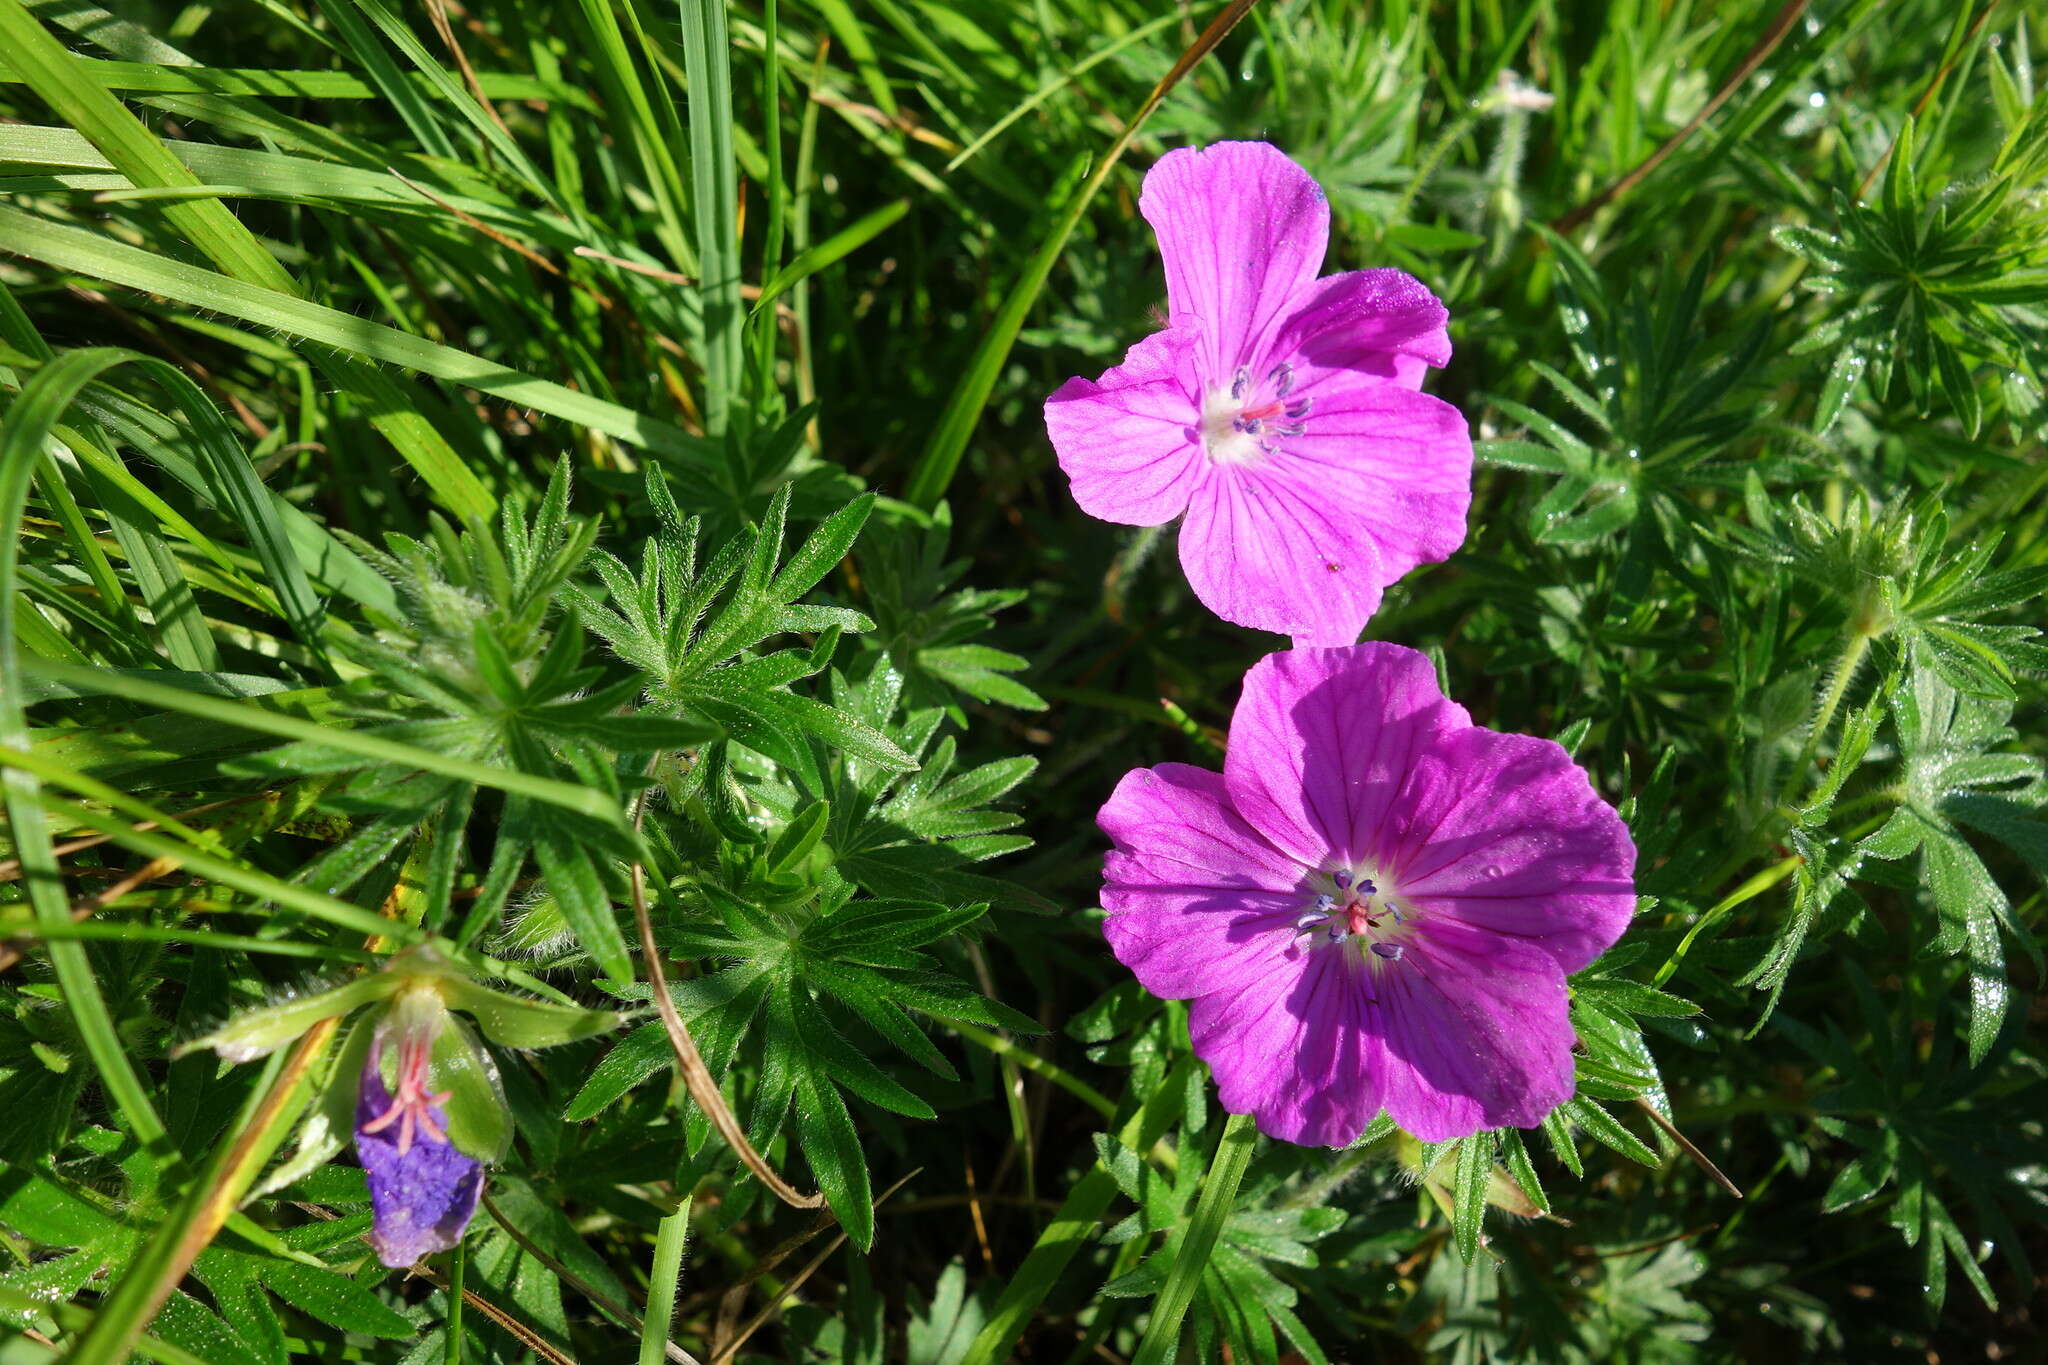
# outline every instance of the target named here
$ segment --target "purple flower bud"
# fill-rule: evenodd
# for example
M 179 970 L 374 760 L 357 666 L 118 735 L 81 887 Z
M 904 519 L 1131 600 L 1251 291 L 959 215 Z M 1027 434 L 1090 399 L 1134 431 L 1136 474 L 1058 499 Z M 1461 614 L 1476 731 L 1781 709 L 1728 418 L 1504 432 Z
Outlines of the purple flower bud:
M 360 1076 L 354 1130 L 356 1154 L 368 1178 L 374 1221 L 369 1239 L 384 1266 L 401 1269 L 436 1251 L 457 1246 L 478 1204 L 483 1180 L 483 1165 L 455 1148 L 446 1137 L 447 1118 L 442 1106 L 449 1094 L 427 1089 L 434 1041 L 445 1015 L 437 1000 L 423 1001 L 424 1008 L 408 1008 L 413 1000 L 402 995 L 389 1022 L 379 1025 Z M 385 1084 L 381 1065 L 387 1029 L 395 1025 L 398 1036 L 397 1094 Z

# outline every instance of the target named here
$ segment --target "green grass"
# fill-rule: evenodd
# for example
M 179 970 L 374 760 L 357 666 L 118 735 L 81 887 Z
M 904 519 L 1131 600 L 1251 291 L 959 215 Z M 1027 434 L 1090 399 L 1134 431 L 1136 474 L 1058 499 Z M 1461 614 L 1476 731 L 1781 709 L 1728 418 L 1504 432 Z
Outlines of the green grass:
M 1135 0 L 618 1 L 0 4 L 0 773 L 0 1320 L 0 1361 L 481 1361 L 1162 1359 L 1735 1360 L 2024 1353 L 2043 1229 L 2039 936 L 2048 863 L 2041 598 L 2048 581 L 2048 102 L 2036 92 L 2041 24 L 2021 4 L 1283 0 L 1171 9 Z M 1428 1149 L 1389 1128 L 1343 1154 L 1238 1142 L 1188 1050 L 1184 1009 L 1141 994 L 1102 944 L 1095 809 L 1127 769 L 1168 760 L 1213 765 L 1243 669 L 1282 642 L 1216 622 L 1187 591 L 1166 533 L 1103 526 L 1075 508 L 1043 434 L 1044 395 L 1150 332 L 1164 288 L 1136 191 L 1165 149 L 1233 137 L 1276 142 L 1328 189 L 1337 268 L 1400 266 L 1446 299 L 1458 354 L 1430 385 L 1471 417 L 1480 454 L 1468 544 L 1393 588 L 1368 634 L 1429 650 L 1481 723 L 1563 739 L 1632 822 L 1645 905 L 1627 939 L 1574 983 L 1581 1094 L 1545 1126 Z M 496 1056 L 516 1138 L 463 1250 L 408 1278 L 374 1262 L 360 1174 L 301 1120 L 350 1096 L 332 1023 L 258 1063 L 170 1054 L 237 1011 L 338 983 L 412 942 L 530 993 L 629 1014 L 616 1034 Z M 677 1009 L 733 1117 L 719 1130 L 673 1076 L 634 932 L 636 866 Z M 735 1157 L 735 1133 L 825 1211 L 782 1204 Z

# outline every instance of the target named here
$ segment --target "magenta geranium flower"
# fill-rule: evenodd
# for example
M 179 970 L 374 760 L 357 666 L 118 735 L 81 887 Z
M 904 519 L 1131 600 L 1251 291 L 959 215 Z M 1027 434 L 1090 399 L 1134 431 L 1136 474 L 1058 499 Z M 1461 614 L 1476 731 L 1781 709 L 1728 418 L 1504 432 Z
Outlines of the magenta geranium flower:
M 1415 650 L 1377 643 L 1273 654 L 1249 670 L 1232 722 L 1223 774 L 1174 763 L 1127 773 L 1098 818 L 1115 846 L 1105 865 L 1105 933 L 1115 953 L 1156 996 L 1189 1000 L 1193 1050 L 1211 1066 L 1225 1110 L 1254 1114 L 1265 1134 L 1307 1145 L 1345 1146 L 1383 1109 L 1414 1137 L 1435 1142 L 1505 1125 L 1534 1126 L 1575 1089 L 1566 975 L 1589 964 L 1620 936 L 1634 911 L 1634 847 L 1623 822 L 1558 743 L 1480 728 L 1439 690 L 1431 663 Z
M 1222 143 L 1163 156 L 1145 178 L 1139 207 L 1157 233 L 1167 279 L 1169 326 L 1131 347 L 1122 364 L 1093 381 L 1072 378 L 1046 401 L 1047 430 L 1081 508 L 1103 520 L 1149 527 L 1184 514 L 1180 558 L 1196 595 L 1223 619 L 1317 644 L 1350 644 L 1377 607 L 1385 587 L 1419 564 L 1446 559 L 1464 540 L 1472 461 L 1468 427 L 1456 408 L 1417 391 L 1426 366 L 1443 366 L 1451 355 L 1444 307 L 1419 281 L 1395 269 L 1373 269 L 1318 278 L 1328 239 L 1329 208 L 1317 183 L 1279 150 L 1265 143 Z

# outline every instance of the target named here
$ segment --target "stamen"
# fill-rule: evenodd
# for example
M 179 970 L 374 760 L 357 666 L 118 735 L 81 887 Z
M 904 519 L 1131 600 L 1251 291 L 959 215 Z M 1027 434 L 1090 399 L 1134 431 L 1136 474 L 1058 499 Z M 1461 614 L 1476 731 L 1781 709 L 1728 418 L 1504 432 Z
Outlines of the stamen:
M 1291 419 L 1305 419 L 1311 412 L 1314 401 L 1313 397 L 1306 397 L 1286 406 L 1285 413 Z
M 1240 366 L 1236 371 L 1230 392 L 1233 401 L 1242 402 L 1247 396 L 1250 386 L 1250 373 L 1248 367 Z
M 1305 430 L 1305 423 L 1295 422 L 1274 428 L 1274 435 L 1282 437 L 1294 437 L 1302 435 Z
M 1248 418 L 1240 417 L 1233 423 L 1235 430 L 1248 435 L 1259 435 L 1264 427 L 1261 419 L 1256 417 Z
M 1295 377 L 1291 363 L 1283 362 L 1268 372 L 1267 381 L 1275 386 L 1275 397 L 1284 398 L 1293 386 Z
M 1351 884 L 1351 874 L 1345 871 L 1337 871 L 1331 875 L 1334 884 L 1340 888 L 1348 888 Z
M 429 1140 L 438 1143 L 445 1141 L 445 1132 L 433 1115 L 433 1108 L 446 1103 L 452 1091 L 433 1092 L 427 1088 L 432 1038 L 414 1035 L 402 1038 L 396 1086 L 384 1111 L 359 1127 L 359 1133 L 377 1134 L 397 1124 L 397 1148 L 399 1157 L 407 1156 L 418 1134 L 424 1133 Z
M 1371 952 L 1381 958 L 1388 961 L 1399 961 L 1403 955 L 1404 950 L 1401 944 L 1381 942 L 1375 942 L 1370 945 Z

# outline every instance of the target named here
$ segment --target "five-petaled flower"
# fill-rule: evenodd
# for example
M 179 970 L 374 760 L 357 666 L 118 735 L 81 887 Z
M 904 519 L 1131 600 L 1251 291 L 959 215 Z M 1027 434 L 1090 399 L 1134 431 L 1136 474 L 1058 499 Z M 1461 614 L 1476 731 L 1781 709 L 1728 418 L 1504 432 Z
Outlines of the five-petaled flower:
M 1328 239 L 1329 207 L 1317 183 L 1279 150 L 1265 143 L 1224 143 L 1165 155 L 1145 177 L 1139 208 L 1157 233 L 1167 281 L 1169 326 L 1132 346 L 1121 364 L 1094 381 L 1072 378 L 1045 403 L 1047 430 L 1081 508 L 1104 520 L 1146 527 L 1184 514 L 1180 558 L 1196 596 L 1226 621 L 1287 634 L 1306 644 L 1350 644 L 1379 604 L 1384 588 L 1419 564 L 1444 560 L 1464 541 L 1473 460 L 1468 426 L 1454 407 L 1418 391 L 1424 370 L 1450 359 L 1446 309 L 1419 281 L 1395 269 L 1373 269 L 1318 278 Z
M 1562 747 L 1548 740 L 1484 729 L 1442 694 L 1425 655 L 1377 643 L 1272 654 L 1249 671 L 1231 725 L 1224 773 L 1173 763 L 1127 773 L 1098 818 L 1115 847 L 1105 866 L 1105 933 L 1115 953 L 1156 996 L 1189 1000 L 1193 1049 L 1210 1065 L 1227 1111 L 1254 1114 L 1265 1134 L 1305 1145 L 1344 1146 L 1382 1110 L 1414 1137 L 1434 1142 L 1506 1125 L 1533 1126 L 1574 1092 L 1566 975 L 1589 964 L 1621 935 L 1634 910 L 1634 847 L 1624 824 Z

